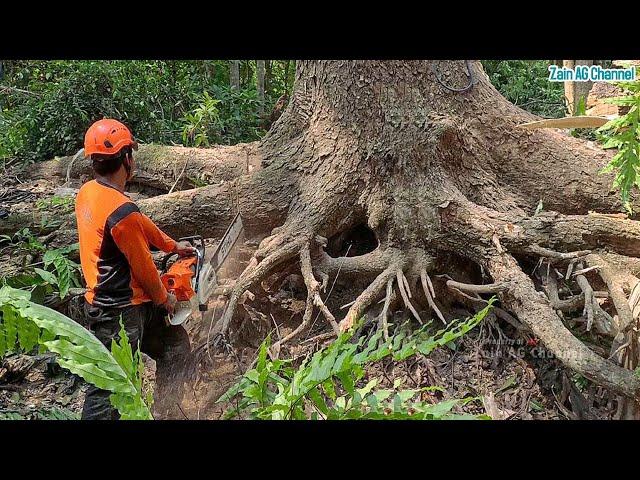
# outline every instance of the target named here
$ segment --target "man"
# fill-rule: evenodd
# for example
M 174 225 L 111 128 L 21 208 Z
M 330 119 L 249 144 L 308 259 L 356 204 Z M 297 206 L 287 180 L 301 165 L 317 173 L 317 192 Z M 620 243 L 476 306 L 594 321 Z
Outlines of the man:
M 133 350 L 139 348 L 157 360 L 157 387 L 165 387 L 172 383 L 177 384 L 182 379 L 172 378 L 176 370 L 185 367 L 190 356 L 189 338 L 183 327 L 168 325 L 165 321 L 166 313 L 173 313 L 176 299 L 163 285 L 151 255 L 151 247 L 185 256 L 196 252 L 188 242 L 176 242 L 158 228 L 124 193 L 126 182 L 132 178 L 134 167 L 133 150 L 137 150 L 137 144 L 128 128 L 116 120 L 104 119 L 96 122 L 86 131 L 84 153 L 92 159 L 95 179 L 84 184 L 77 194 L 75 209 L 78 229 L 81 265 L 88 290 L 85 295 L 84 312 L 89 327 L 100 341 L 110 350 L 112 340 L 118 338 L 121 318 Z M 90 386 L 87 392 L 81 419 L 118 419 L 119 415 L 109 402 L 110 392 Z M 165 402 L 180 402 L 174 395 L 163 395 Z

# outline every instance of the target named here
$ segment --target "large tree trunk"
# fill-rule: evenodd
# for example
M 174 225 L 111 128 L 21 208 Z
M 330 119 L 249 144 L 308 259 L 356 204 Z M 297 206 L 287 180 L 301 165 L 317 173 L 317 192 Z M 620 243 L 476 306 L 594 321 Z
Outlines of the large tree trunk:
M 569 115 L 575 115 L 578 106 L 582 101 L 584 106 L 586 107 L 588 94 L 594 82 L 586 81 L 564 81 L 565 99 Z M 563 65 L 564 67 L 573 69 L 580 66 L 589 66 L 593 65 L 593 60 L 563 60 Z
M 257 60 L 256 74 L 256 78 L 257 94 L 259 105 L 259 115 L 262 117 L 264 114 L 265 90 L 265 60 Z
M 240 60 L 230 60 L 230 86 L 234 89 L 239 90 L 240 86 Z
M 315 276 L 325 281 L 341 267 L 346 274 L 371 281 L 342 318 L 340 328 L 346 328 L 397 287 L 412 316 L 419 316 L 411 304 L 422 294 L 434 309 L 429 273 L 446 274 L 443 268 L 461 257 L 483 268 L 498 285 L 484 288 L 497 292 L 503 307 L 513 313 L 568 367 L 622 395 L 637 399 L 640 393 L 640 379 L 630 371 L 596 354 L 570 333 L 556 313 L 556 304 L 539 291 L 516 259 L 545 257 L 549 263 L 588 257 L 589 250 L 607 249 L 626 256 L 639 256 L 640 223 L 592 213 L 621 212 L 621 201 L 610 189 L 612 175 L 598 175 L 611 154 L 559 131 L 525 130 L 517 125 L 537 118 L 506 101 L 490 83 L 479 62 L 470 62 L 468 73 L 463 61 L 298 61 L 292 100 L 264 139 L 255 146 L 262 168 L 223 184 L 176 192 L 140 202 L 141 208 L 172 235 L 200 233 L 205 236 L 219 235 L 236 212 L 241 212 L 248 236 L 262 239 L 254 256 L 231 290 L 225 313 L 213 330 L 224 335 L 243 293 L 286 265 L 299 260 L 309 295 L 301 332 L 316 307 L 333 327 L 338 311 L 331 312 L 324 306 Z M 365 224 L 375 235 L 377 246 L 372 252 L 339 261 L 323 252 L 327 239 L 351 230 Z M 627 304 L 619 299 L 623 288 L 612 278 L 608 282 L 617 315 L 613 335 L 628 335 L 632 319 Z M 533 215 L 541 199 L 545 212 Z
M 265 70 L 264 89 L 266 94 L 269 95 L 271 91 L 273 61 L 272 60 L 268 60 L 266 61 L 265 62 Z
M 141 145 L 135 156 L 135 171 L 132 183 L 151 188 L 161 193 L 187 189 L 234 179 L 241 175 L 251 173 L 260 167 L 261 159 L 256 142 L 231 145 L 233 146 L 221 145 L 206 149 L 177 146 L 168 146 L 149 144 Z M 22 180 L 32 180 L 58 178 L 64 183 L 68 179 L 89 179 L 93 174 L 91 160 L 81 155 L 62 157 L 32 165 L 21 174 Z

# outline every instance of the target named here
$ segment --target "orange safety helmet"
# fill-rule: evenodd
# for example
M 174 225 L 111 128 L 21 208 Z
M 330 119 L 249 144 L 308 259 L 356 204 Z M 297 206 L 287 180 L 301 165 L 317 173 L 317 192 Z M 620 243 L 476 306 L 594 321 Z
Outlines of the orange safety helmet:
M 118 121 L 113 119 L 103 119 L 97 121 L 90 126 L 85 135 L 84 148 L 85 157 L 94 154 L 103 154 L 110 155 L 117 154 L 123 147 L 131 147 L 135 150 L 138 150 L 138 145 L 131 132 L 125 125 Z

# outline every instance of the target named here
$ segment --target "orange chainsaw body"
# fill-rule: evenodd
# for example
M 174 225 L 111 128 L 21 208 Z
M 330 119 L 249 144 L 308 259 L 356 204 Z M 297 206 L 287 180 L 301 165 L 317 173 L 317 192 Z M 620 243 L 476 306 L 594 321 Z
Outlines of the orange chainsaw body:
M 167 291 L 174 293 L 178 301 L 189 301 L 195 294 L 192 281 L 195 275 L 196 263 L 197 260 L 195 256 L 177 259 L 165 273 L 161 274 L 161 280 Z

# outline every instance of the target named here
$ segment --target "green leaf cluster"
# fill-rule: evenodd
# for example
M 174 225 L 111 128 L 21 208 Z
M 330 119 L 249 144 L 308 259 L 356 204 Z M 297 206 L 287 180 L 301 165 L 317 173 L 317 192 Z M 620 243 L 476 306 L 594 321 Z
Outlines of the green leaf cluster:
M 492 84 L 503 96 L 516 105 L 534 114 L 549 118 L 559 118 L 565 116 L 564 88 L 562 82 L 548 82 L 549 73 L 548 68 L 550 62 L 545 60 L 483 60 L 482 65 Z
M 21 272 L 15 275 L 0 278 L 0 284 L 30 291 L 32 300 L 38 303 L 43 303 L 45 296 L 56 292 L 60 299 L 64 299 L 72 287 L 81 288 L 79 275 L 80 265 L 69 258 L 70 254 L 78 250 L 78 243 L 63 248 L 48 250 L 27 231 L 27 233 L 21 232 L 19 237 L 6 237 L 2 240 L 20 248 L 23 244 L 39 246 L 37 250 L 30 247 L 28 248 L 35 253 L 42 254 L 42 262 L 22 265 Z M 44 268 L 36 267 L 41 264 Z
M 110 400 L 120 413 L 122 419 L 152 419 L 151 414 L 142 397 L 141 375 L 142 367 L 139 350 L 133 355 L 124 327 L 121 326 L 119 341 L 113 342 L 111 352 L 90 332 L 68 317 L 54 310 L 31 301 L 29 292 L 5 286 L 0 289 L 0 311 L 2 315 L 0 323 L 0 357 L 9 352 L 30 351 L 37 345 L 58 354 L 57 361 L 61 366 L 99 388 L 112 392 Z
M 409 419 L 477 418 L 476 416 L 459 415 L 451 413 L 454 407 L 475 400 L 474 398 L 446 400 L 435 405 L 421 400 L 422 392 L 436 388 L 402 389 L 400 381 L 396 380 L 392 389 L 378 389 L 378 378 L 371 379 L 364 385 L 360 385 L 365 377 L 365 365 L 390 357 L 399 362 L 417 354 L 428 355 L 435 349 L 452 343 L 480 323 L 493 305 L 493 298 L 486 307 L 475 315 L 465 320 L 452 322 L 449 326 L 432 334 L 428 333 L 429 324 L 412 333 L 406 328 L 402 328 L 385 342 L 380 331 L 367 340 L 363 337 L 353 342 L 351 333 L 344 333 L 329 346 L 317 352 L 295 369 L 291 360 L 272 360 L 268 359 L 269 337 L 261 344 L 255 368 L 247 371 L 240 381 L 225 393 L 217 402 L 228 402 L 234 405 L 225 415 L 230 418 L 240 415 L 261 419 Z
M 629 108 L 627 113 L 608 122 L 596 131 L 604 149 L 615 148 L 619 150 L 602 170 L 600 173 L 615 172 L 613 188 L 619 190 L 623 204 L 629 213 L 633 213 L 630 202 L 630 194 L 634 186 L 640 186 L 640 179 L 637 172 L 640 167 L 640 79 L 632 82 L 621 82 L 617 83 L 627 95 L 604 100 L 608 103 Z
M 182 141 L 185 128 L 189 125 L 196 126 L 193 137 L 186 138 L 188 144 L 205 144 L 204 132 L 210 142 L 229 144 L 256 140 L 266 133 L 259 114 L 261 106 L 257 100 L 255 60 L 241 60 L 240 65 L 240 90 L 230 88 L 228 60 L 113 60 L 26 60 L 1 60 L 5 73 L 1 83 L 9 89 L 0 89 L 0 159 L 9 158 L 30 162 L 50 159 L 57 155 L 73 155 L 82 147 L 84 133 L 91 123 L 102 118 L 116 118 L 127 124 L 142 143 L 177 144 Z M 279 96 L 290 91 L 294 74 L 294 61 L 271 60 L 267 62 L 267 77 L 265 87 L 265 111 L 270 113 Z M 211 118 L 207 113 L 198 120 L 203 102 L 203 91 L 218 102 L 219 121 L 209 125 Z

